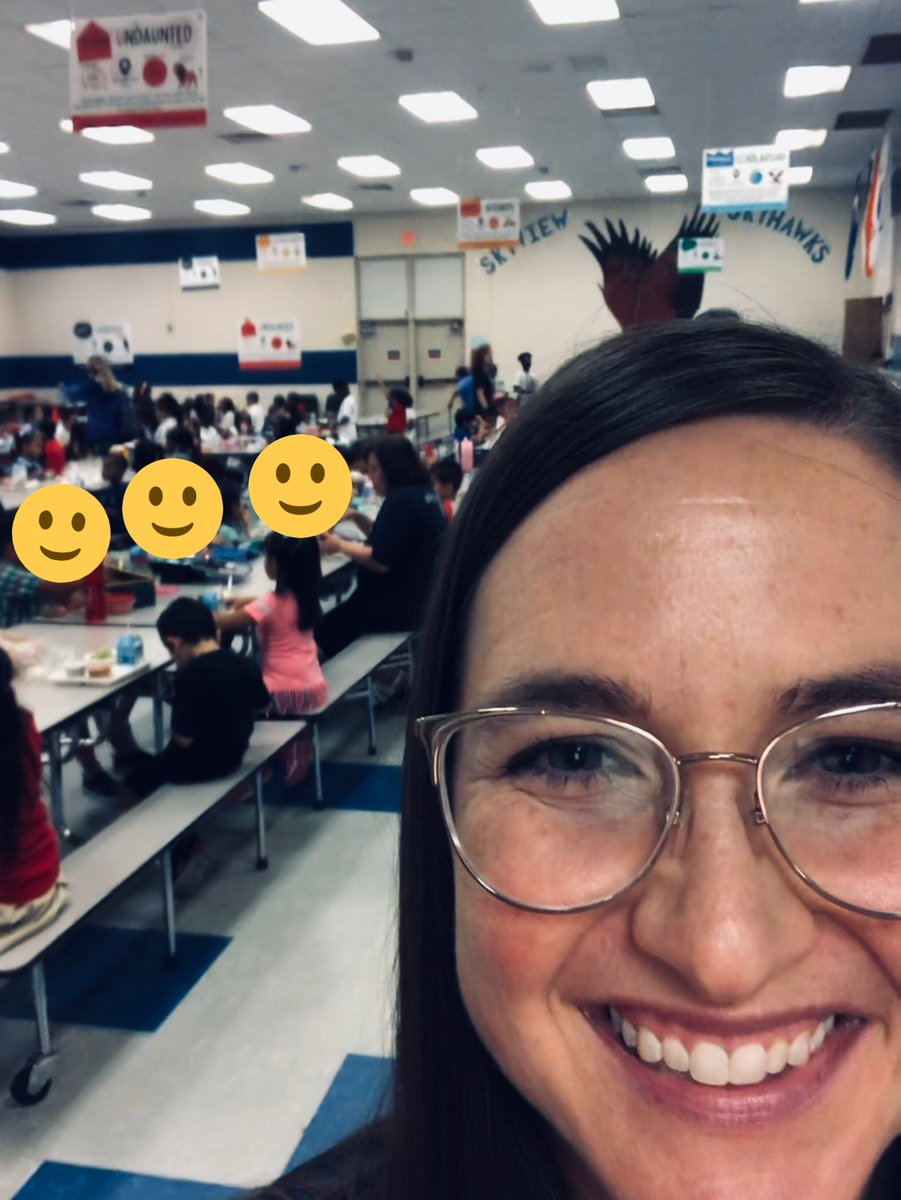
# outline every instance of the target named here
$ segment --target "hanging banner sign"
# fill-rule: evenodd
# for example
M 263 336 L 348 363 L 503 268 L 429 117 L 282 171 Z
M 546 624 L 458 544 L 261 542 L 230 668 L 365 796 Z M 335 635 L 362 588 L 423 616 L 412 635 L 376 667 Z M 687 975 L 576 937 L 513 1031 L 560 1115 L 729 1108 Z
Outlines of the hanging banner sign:
M 178 264 L 179 282 L 181 290 L 207 290 L 218 289 L 220 285 L 220 268 L 218 256 L 201 256 L 197 257 L 180 259 Z
M 720 237 L 683 237 L 679 239 L 678 248 L 677 269 L 679 274 L 691 274 L 717 272 L 722 271 L 724 266 L 724 239 Z
M 305 234 L 298 232 L 256 235 L 256 257 L 258 269 L 262 271 L 296 271 L 305 269 L 307 264 Z
M 703 158 L 701 209 L 705 212 L 725 212 L 739 210 L 785 210 L 788 204 L 788 170 L 790 163 L 790 151 L 773 146 L 751 146 L 728 149 L 704 149 Z
M 238 336 L 238 357 L 240 370 L 280 370 L 300 368 L 302 359 L 299 321 L 294 318 L 261 318 L 245 317 L 239 325 Z
M 72 357 L 75 363 L 83 365 L 93 356 L 104 356 L 112 365 L 130 365 L 134 359 L 130 324 L 119 321 L 95 322 L 85 321 L 76 322 L 72 329 L 71 340 Z
M 207 55 L 206 14 L 200 10 L 143 15 L 75 19 L 70 56 L 70 105 L 74 131 L 96 126 L 133 124 L 142 128 L 198 126 L 207 124 Z
M 474 250 L 511 247 L 519 245 L 521 232 L 520 204 L 518 199 L 497 199 L 493 200 L 472 199 L 460 201 L 458 208 L 458 250 Z

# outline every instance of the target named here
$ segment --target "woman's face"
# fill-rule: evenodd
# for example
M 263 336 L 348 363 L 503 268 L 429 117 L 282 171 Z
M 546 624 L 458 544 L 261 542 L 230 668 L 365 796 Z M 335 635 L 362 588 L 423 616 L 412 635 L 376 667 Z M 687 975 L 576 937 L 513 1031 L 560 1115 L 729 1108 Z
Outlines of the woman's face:
M 819 899 L 779 860 L 766 830 L 752 825 L 754 771 L 748 766 L 709 761 L 681 768 L 687 824 L 644 880 L 612 903 L 581 914 L 547 915 L 519 911 L 491 897 L 456 866 L 456 953 L 463 999 L 483 1041 L 507 1076 L 554 1128 L 573 1198 L 733 1200 L 857 1199 L 882 1151 L 901 1129 L 901 924 L 857 916 Z M 480 583 L 465 659 L 462 708 L 491 707 L 499 693 L 529 674 L 612 676 L 646 698 L 647 714 L 633 718 L 679 756 L 707 750 L 757 754 L 792 722 L 777 712 L 777 697 L 800 683 L 901 659 L 901 484 L 854 444 L 781 420 L 725 418 L 657 435 L 581 472 L 555 493 L 514 534 Z M 749 1041 L 769 1046 L 835 1013 L 856 1012 L 866 1019 L 838 1054 L 826 1043 L 811 1062 L 748 1088 L 707 1086 L 632 1057 L 611 1031 L 588 1018 L 610 1006 L 661 1038 L 677 1036 L 689 1052 L 702 1040 L 731 1050 Z

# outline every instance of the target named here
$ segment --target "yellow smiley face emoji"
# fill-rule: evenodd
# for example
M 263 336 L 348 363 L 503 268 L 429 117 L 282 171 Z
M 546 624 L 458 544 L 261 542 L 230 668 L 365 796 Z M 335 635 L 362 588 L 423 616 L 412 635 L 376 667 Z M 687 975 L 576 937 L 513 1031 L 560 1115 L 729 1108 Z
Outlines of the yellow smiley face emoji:
M 81 487 L 67 484 L 53 484 L 40 489 L 28 496 L 18 508 L 13 524 L 12 535 L 15 551 L 23 565 L 36 576 L 55 583 L 67 583 L 82 579 L 98 566 L 108 551 L 110 539 L 110 523 L 104 508 L 96 497 Z
M 208 545 L 220 528 L 223 514 L 223 501 L 218 487 L 208 472 L 197 464 L 183 459 L 172 458 L 150 463 L 138 472 L 127 487 L 123 500 L 123 519 L 129 534 L 136 544 L 155 557 L 171 559 L 193 556 Z
M 251 471 L 248 484 L 251 503 L 260 520 L 278 533 L 295 538 L 313 537 L 330 529 L 344 516 L 351 499 L 353 488 L 350 470 L 337 448 L 315 436 L 297 434 L 280 438 L 265 448 L 257 457 Z

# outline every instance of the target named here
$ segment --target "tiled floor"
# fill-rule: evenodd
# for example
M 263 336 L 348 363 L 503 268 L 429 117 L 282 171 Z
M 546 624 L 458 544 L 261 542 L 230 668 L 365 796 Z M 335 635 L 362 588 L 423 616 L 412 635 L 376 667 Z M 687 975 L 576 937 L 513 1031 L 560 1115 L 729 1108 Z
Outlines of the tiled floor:
M 159 941 L 144 931 L 161 927 L 158 880 L 151 869 L 98 914 L 92 929 L 70 943 L 60 961 L 47 963 L 58 1061 L 54 1087 L 42 1105 L 19 1109 L 4 1095 L 7 1083 L 32 1048 L 32 1026 L 23 1014 L 21 980 L 0 989 L 0 1200 L 125 1200 L 213 1200 L 269 1180 L 296 1159 L 320 1147 L 373 1106 L 386 1081 L 389 1064 L 396 840 L 403 714 L 399 705 L 379 710 L 380 755 L 368 756 L 364 706 L 342 704 L 322 727 L 326 782 L 336 805 L 318 813 L 300 803 L 273 804 L 268 812 L 270 870 L 254 870 L 253 809 L 241 804 L 220 808 L 202 831 L 210 872 L 195 895 L 178 903 L 179 930 L 189 933 L 182 968 L 172 974 L 159 961 Z M 110 816 L 103 802 L 86 798 L 71 766 L 66 777 L 69 819 L 74 829 L 89 829 Z M 149 712 L 139 708 L 135 727 L 149 746 Z

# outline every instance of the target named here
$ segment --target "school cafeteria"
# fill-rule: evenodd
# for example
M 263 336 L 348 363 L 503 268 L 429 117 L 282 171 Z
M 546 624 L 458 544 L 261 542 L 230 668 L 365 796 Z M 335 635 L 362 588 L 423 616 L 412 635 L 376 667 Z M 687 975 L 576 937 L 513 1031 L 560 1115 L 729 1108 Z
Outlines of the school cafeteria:
M 0 1200 L 901 1200 L 901 9 L 891 0 L 118 0 L 3 0 L 0 20 Z

